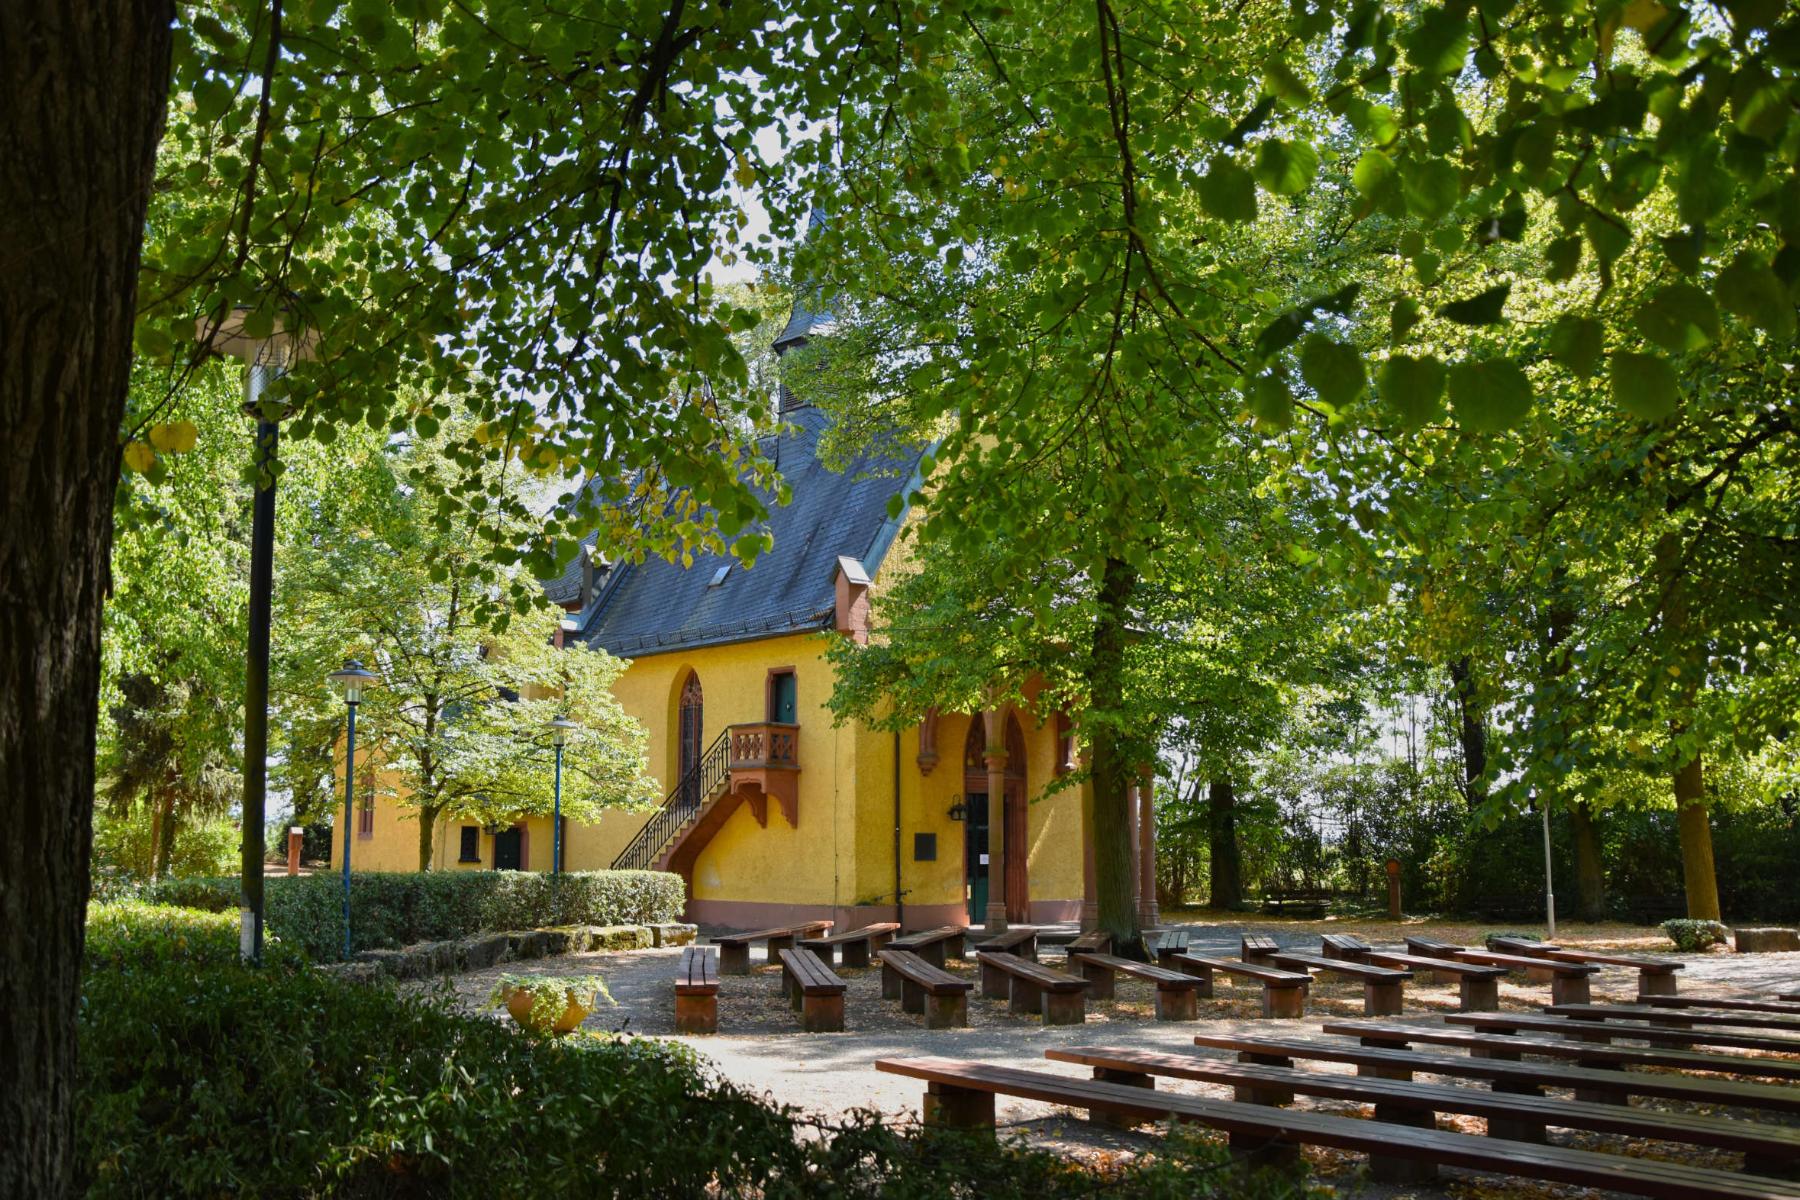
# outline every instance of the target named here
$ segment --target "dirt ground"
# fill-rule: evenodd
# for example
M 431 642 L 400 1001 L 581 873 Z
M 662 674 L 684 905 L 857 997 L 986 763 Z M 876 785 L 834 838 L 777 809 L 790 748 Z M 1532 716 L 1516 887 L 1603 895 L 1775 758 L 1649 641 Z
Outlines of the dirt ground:
M 838 970 L 847 983 L 845 1032 L 804 1036 L 780 991 L 779 968 L 766 965 L 759 947 L 748 977 L 725 977 L 719 999 L 719 1035 L 676 1038 L 670 981 L 677 950 L 573 955 L 470 972 L 446 982 L 462 1005 L 481 1012 L 500 974 L 592 975 L 604 981 L 612 999 L 587 1020 L 584 1031 L 679 1039 L 694 1046 L 726 1077 L 773 1100 L 828 1118 L 857 1108 L 873 1108 L 899 1120 L 917 1119 L 922 1084 L 873 1070 L 879 1058 L 937 1054 L 1085 1076 L 1081 1068 L 1042 1060 L 1051 1046 L 1111 1046 L 1191 1052 L 1196 1031 L 1319 1038 L 1321 1020 L 1362 1015 L 1361 986 L 1351 980 L 1316 979 L 1302 1020 L 1270 1021 L 1260 1018 L 1259 991 L 1219 979 L 1213 1000 L 1201 1000 L 1199 1022 L 1154 1021 L 1152 986 L 1121 978 L 1116 1001 L 1090 1002 L 1084 1026 L 1047 1027 L 971 990 L 968 1028 L 932 1031 L 880 995 L 879 968 Z M 1496 927 L 1437 922 L 1249 921 L 1234 913 L 1235 925 L 1188 925 L 1196 952 L 1236 956 L 1236 939 L 1243 928 L 1274 935 L 1287 948 L 1313 950 L 1322 932 L 1355 933 L 1376 944 L 1397 944 L 1406 932 L 1471 945 Z M 1308 1150 L 1321 1184 L 1377 1198 L 1470 1196 L 1565 1200 L 1599 1194 L 1560 1185 L 1521 1184 L 1456 1170 L 1435 1184 L 1388 1186 L 1367 1181 L 1358 1155 Z M 1033 1141 L 1080 1155 L 1134 1153 L 1158 1144 L 1154 1132 L 1120 1133 L 1089 1124 L 1078 1112 L 1001 1097 L 999 1122 Z M 1766 995 L 1800 986 L 1800 955 L 1682 954 L 1681 992 L 1696 995 Z M 1737 1156 L 1680 1145 L 1553 1130 L 1558 1143 L 1736 1169 Z M 1662 955 L 1671 948 L 1656 929 L 1609 924 L 1558 927 L 1562 944 Z M 1429 1021 L 1457 1007 L 1456 985 L 1416 979 L 1406 985 L 1404 1019 Z M 1530 1011 L 1548 1002 L 1549 987 L 1509 975 L 1499 986 L 1502 1010 Z M 1626 1002 L 1636 997 L 1636 972 L 1608 967 L 1593 978 L 1594 1000 Z M 1159 1081 L 1157 1086 L 1199 1095 L 1228 1096 L 1228 1091 L 1205 1084 Z M 1486 1127 L 1478 1117 L 1442 1117 L 1440 1127 L 1478 1133 Z M 1301 1100 L 1301 1105 L 1351 1115 L 1367 1115 L 1359 1105 Z M 950 964 L 950 971 L 976 982 L 973 961 Z M 1049 946 L 1040 957 L 1056 966 L 1061 950 Z M 1761 1123 L 1775 1118 L 1761 1111 L 1742 1115 Z M 1310 1069 L 1349 1069 L 1314 1063 Z

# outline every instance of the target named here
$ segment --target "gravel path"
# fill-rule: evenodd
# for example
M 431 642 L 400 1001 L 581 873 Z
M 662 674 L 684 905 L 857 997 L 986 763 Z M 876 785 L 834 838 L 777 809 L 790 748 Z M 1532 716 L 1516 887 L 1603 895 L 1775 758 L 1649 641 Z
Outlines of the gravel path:
M 1315 981 L 1304 1020 L 1271 1022 L 1259 1017 L 1259 991 L 1219 981 L 1215 999 L 1200 1001 L 1200 1022 L 1156 1022 L 1152 986 L 1121 977 L 1115 1002 L 1089 1002 L 1086 1025 L 1054 1027 L 1008 1013 L 1005 1003 L 969 993 L 969 1028 L 932 1031 L 879 994 L 879 968 L 839 970 L 847 984 L 845 1033 L 803 1035 L 780 990 L 779 969 L 765 965 L 758 948 L 750 977 L 724 977 L 719 1000 L 719 1035 L 676 1038 L 694 1046 L 729 1079 L 772 1100 L 827 1117 L 858 1108 L 874 1108 L 896 1118 L 916 1118 L 923 1085 L 873 1070 L 877 1058 L 940 1055 L 1085 1075 L 1081 1068 L 1043 1061 L 1043 1051 L 1052 1046 L 1100 1045 L 1193 1052 L 1192 1035 L 1198 1031 L 1319 1037 L 1320 1020 L 1362 1015 L 1361 986 L 1351 981 Z M 572 955 L 472 972 L 449 981 L 462 1004 L 481 1008 L 502 973 L 600 976 L 613 996 L 584 1025 L 589 1030 L 674 1038 L 671 981 L 676 949 Z M 1800 955 L 1684 955 L 1683 994 L 1765 996 L 1800 985 Z M 998 1120 L 1038 1142 L 1079 1152 L 1141 1148 L 1156 1144 L 1146 1135 L 1108 1131 L 1047 1105 L 999 1098 Z M 1414 981 L 1406 985 L 1405 1020 L 1419 1020 L 1456 1009 L 1455 985 Z M 1630 1001 L 1636 993 L 1636 971 L 1609 967 L 1593 978 L 1595 1001 Z M 1509 976 L 1500 986 L 1502 1009 L 1524 1011 L 1546 1004 L 1548 987 Z M 1197 953 L 1236 955 L 1238 927 L 1191 926 L 1191 945 Z M 1308 1152 L 1327 1179 L 1355 1171 L 1355 1156 Z M 1289 926 L 1276 931 L 1259 922 L 1260 932 L 1276 932 L 1286 946 L 1316 946 L 1316 932 Z M 1444 1195 L 1440 1188 L 1359 1186 L 1359 1195 Z M 1638 1142 L 1634 1152 L 1673 1153 L 1686 1161 L 1729 1163 L 1697 1156 L 1693 1149 Z M 1593 1194 L 1536 1185 L 1518 1195 L 1559 1196 Z M 1649 949 L 1610 933 L 1590 944 L 1627 945 L 1636 954 Z M 1177 1081 L 1172 1090 L 1219 1095 L 1220 1089 Z M 1482 1131 L 1481 1121 L 1450 1119 L 1444 1127 Z M 949 970 L 976 981 L 973 961 L 951 964 Z M 1608 1145 L 1605 1139 L 1558 1136 L 1562 1143 Z M 1047 946 L 1043 958 L 1056 966 L 1061 950 Z M 1358 1111 L 1352 1106 L 1314 1104 L 1327 1110 Z

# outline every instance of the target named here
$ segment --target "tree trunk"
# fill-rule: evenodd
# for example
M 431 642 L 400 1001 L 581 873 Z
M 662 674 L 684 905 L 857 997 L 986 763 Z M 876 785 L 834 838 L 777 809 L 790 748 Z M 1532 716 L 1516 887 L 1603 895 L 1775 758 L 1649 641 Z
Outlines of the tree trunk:
M 1134 758 L 1123 751 L 1118 722 L 1123 719 L 1124 687 L 1124 652 L 1129 600 L 1136 582 L 1136 572 L 1120 558 L 1107 558 L 1102 571 L 1098 615 L 1093 635 L 1090 681 L 1091 716 L 1087 723 L 1091 762 L 1096 889 L 1100 929 L 1110 934 L 1119 953 L 1130 953 L 1142 940 L 1134 894 L 1129 800 Z
M 1585 801 L 1575 800 L 1568 805 L 1575 855 L 1577 892 L 1575 916 L 1584 921 L 1601 921 L 1605 915 L 1605 884 L 1597 820 L 1591 808 Z
M 76 1010 L 89 882 L 101 612 L 108 585 L 113 503 L 121 453 L 118 438 L 129 377 L 137 274 L 147 204 L 168 86 L 172 5 L 166 1 L 10 0 L 0 6 L 0 259 L 0 548 L 0 815 L 8 835 L 0 840 L 0 1195 L 62 1198 L 74 1188 Z
M 419 826 L 418 842 L 419 868 L 421 872 L 429 871 L 432 866 L 435 827 L 442 807 L 420 807 L 418 814 Z
M 172 790 L 165 790 L 161 803 L 159 819 L 159 835 L 157 843 L 157 855 L 152 874 L 155 879 L 167 878 L 172 872 L 173 849 L 177 834 L 177 823 L 174 810 Z
M 1678 825 L 1688 917 L 1696 919 L 1721 920 L 1710 826 L 1710 815 L 1704 792 L 1701 752 L 1695 750 L 1693 757 L 1676 770 L 1673 781 L 1678 814 Z
M 1487 797 L 1487 732 L 1484 712 L 1480 707 L 1471 660 L 1465 655 L 1449 665 L 1460 717 L 1459 737 L 1463 758 L 1465 782 L 1464 790 L 1466 803 L 1472 808 L 1483 804 Z
M 1243 901 L 1240 854 L 1235 823 L 1235 792 L 1231 780 L 1222 778 L 1211 781 L 1208 796 L 1208 824 L 1211 862 L 1208 906 L 1212 908 L 1237 908 Z

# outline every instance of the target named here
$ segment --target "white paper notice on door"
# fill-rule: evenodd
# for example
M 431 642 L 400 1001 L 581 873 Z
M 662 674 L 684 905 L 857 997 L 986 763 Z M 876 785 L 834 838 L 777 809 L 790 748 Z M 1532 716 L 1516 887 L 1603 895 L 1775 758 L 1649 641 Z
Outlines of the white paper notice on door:
M 979 863 L 984 866 L 989 865 L 989 856 L 985 852 L 979 855 Z

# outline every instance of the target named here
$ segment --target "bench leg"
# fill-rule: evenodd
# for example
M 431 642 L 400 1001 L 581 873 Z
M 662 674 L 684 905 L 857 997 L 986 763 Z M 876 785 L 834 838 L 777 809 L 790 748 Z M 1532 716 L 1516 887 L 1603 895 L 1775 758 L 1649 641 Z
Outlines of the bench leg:
M 945 951 L 943 942 L 936 942 L 918 948 L 916 952 L 924 961 L 941 969 L 945 966 Z
M 1198 1007 L 1195 989 L 1188 987 L 1158 987 L 1156 997 L 1156 1019 L 1163 1021 L 1189 1021 L 1198 1019 Z
M 1263 991 L 1263 1016 L 1269 1018 L 1298 1018 L 1303 1017 L 1305 988 L 1297 986 L 1285 987 L 1276 987 L 1265 984 Z
M 871 957 L 871 950 L 869 941 L 863 940 L 844 943 L 842 947 L 841 962 L 844 967 L 866 967 L 870 965 Z
M 950 993 L 926 996 L 924 1003 L 924 1024 L 927 1029 L 961 1027 L 968 1026 L 967 992 L 958 991 Z
M 1490 1116 L 1487 1120 L 1487 1135 L 1493 1138 L 1538 1144 L 1544 1144 L 1547 1140 L 1546 1128 L 1544 1122 L 1522 1117 L 1506 1117 Z
M 1459 986 L 1460 999 L 1459 1012 L 1493 1012 L 1498 1010 L 1498 983 L 1495 977 L 1462 976 Z
M 1585 1102 L 1620 1105 L 1628 1105 L 1628 1097 L 1625 1092 L 1611 1089 L 1576 1088 L 1573 1092 L 1574 1099 Z M 1625 1070 L 1619 1063 L 1604 1060 L 1585 1061 L 1581 1064 L 1584 1068 L 1603 1070 L 1621 1071 Z
M 1154 1078 L 1144 1073 L 1105 1067 L 1095 1067 L 1093 1073 L 1093 1078 L 1098 1081 L 1154 1090 Z M 1146 1122 L 1147 1118 L 1130 1114 L 1116 1109 L 1095 1107 L 1089 1109 L 1089 1119 L 1096 1123 L 1119 1129 L 1129 1129 Z
M 1364 982 L 1365 1016 L 1385 1016 L 1400 1015 L 1402 1010 L 1402 994 L 1403 984 L 1399 981 L 1378 981 L 1370 980 Z
M 1272 952 L 1264 951 L 1244 951 L 1241 955 L 1241 960 L 1248 965 L 1266 967 L 1272 967 Z
M 779 962 L 779 952 L 784 949 L 794 949 L 796 944 L 796 936 L 790 935 L 789 936 L 773 937 L 767 939 L 767 961 L 772 964 Z M 829 962 L 829 955 L 821 955 L 822 960 Z
M 1743 1168 L 1745 1174 L 1771 1178 L 1792 1179 L 1800 1178 L 1800 1159 L 1790 1156 L 1746 1153 Z
M 1034 935 L 1023 943 L 1018 952 L 1022 957 L 1034 962 L 1038 961 L 1038 946 L 1036 937 Z
M 1176 967 L 1184 973 L 1193 977 L 1200 981 L 1194 992 L 1197 997 L 1210 999 L 1214 997 L 1214 991 L 1213 970 L 1208 967 L 1185 963 L 1177 963 Z
M 1234 1099 L 1243 1103 L 1280 1107 L 1293 1103 L 1295 1095 L 1292 1089 L 1270 1084 L 1239 1084 L 1234 1086 Z
M 801 1008 L 803 1030 L 810 1033 L 829 1032 L 842 1032 L 844 1028 L 844 997 L 842 993 L 804 996 Z
M 1089 994 L 1096 1000 L 1112 1000 L 1115 994 L 1115 972 L 1107 967 L 1084 962 L 1080 964 L 1081 975 L 1090 982 Z
M 882 968 L 881 980 L 882 984 L 882 999 L 887 1000 L 903 1000 L 902 979 L 898 971 L 884 962 Z
M 1586 1004 L 1591 1002 L 1590 976 L 1584 975 L 1556 976 L 1551 982 L 1553 1004 Z
M 902 1008 L 906 1013 L 923 1014 L 925 1005 L 925 994 L 922 986 L 910 979 L 902 979 Z
M 1228 1146 L 1233 1157 L 1254 1168 L 1285 1168 L 1297 1161 L 1299 1156 L 1299 1147 L 1293 1142 L 1264 1134 L 1242 1133 L 1233 1132 L 1228 1135 Z
M 1534 983 L 1544 983 L 1549 982 L 1554 983 L 1558 977 L 1550 968 L 1530 967 L 1525 970 L 1527 981 Z
M 746 975 L 750 974 L 749 957 L 749 946 L 745 944 L 727 944 L 720 946 L 719 970 L 721 974 L 732 975 Z
M 1639 995 L 1644 996 L 1672 996 L 1677 994 L 1678 982 L 1676 972 L 1664 972 L 1660 973 L 1640 973 Z
M 1042 995 L 1042 1018 L 1045 1025 L 1081 1024 L 1085 1022 L 1085 1000 L 1083 991 L 1071 991 L 1058 993 L 1045 991 Z
M 964 935 L 960 934 L 939 943 L 939 958 L 936 965 L 943 966 L 943 959 L 946 955 L 960 961 L 966 957 L 966 940 Z
M 984 998 L 999 999 L 1009 999 L 1011 992 L 1011 975 L 1004 970 L 984 962 L 980 966 L 981 982 L 981 992 Z
M 1042 989 L 1036 984 L 1021 978 L 1016 978 L 1011 981 L 1009 1000 L 1009 1011 L 1018 1015 L 1036 1015 L 1041 1011 Z
M 790 974 L 784 973 L 784 989 L 791 1007 L 797 1012 L 802 1011 L 805 1000 L 804 992 L 797 980 Z
M 1381 1154 L 1371 1154 L 1369 1159 L 1370 1173 L 1375 1180 L 1391 1183 L 1403 1183 L 1436 1178 L 1438 1171 L 1436 1162 Z M 1436 1129 L 1435 1114 L 1431 1111 L 1377 1103 L 1374 1107 L 1374 1118 L 1378 1121 L 1422 1129 Z
M 922 1106 L 922 1122 L 928 1128 L 992 1131 L 995 1125 L 995 1095 L 990 1092 L 957 1087 L 949 1084 L 930 1082 Z
M 708 995 L 677 995 L 675 1005 L 675 1023 L 677 1032 L 681 1034 L 712 1034 L 717 1032 L 717 993 Z

